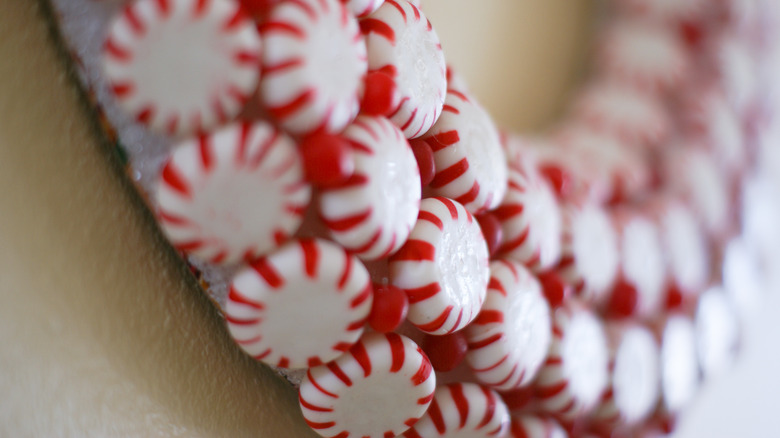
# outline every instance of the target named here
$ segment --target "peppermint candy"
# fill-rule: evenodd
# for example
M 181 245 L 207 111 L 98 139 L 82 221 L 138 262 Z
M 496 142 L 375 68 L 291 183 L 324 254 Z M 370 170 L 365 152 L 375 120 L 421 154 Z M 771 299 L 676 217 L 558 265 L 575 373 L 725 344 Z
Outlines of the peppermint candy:
M 597 83 L 586 88 L 578 97 L 573 104 L 574 115 L 596 130 L 617 136 L 622 141 L 629 145 L 652 147 L 658 147 L 667 137 L 671 127 L 671 123 L 662 104 L 655 95 L 641 92 L 628 86 L 611 83 Z
M 650 185 L 650 169 L 647 163 L 647 158 L 642 152 L 621 141 L 618 137 L 592 129 L 592 127 L 574 125 L 562 131 L 556 140 L 564 147 L 557 153 L 570 155 L 569 160 L 573 161 L 573 177 L 584 179 L 576 184 L 590 188 L 591 197 L 600 202 L 618 202 L 639 196 L 647 190 Z
M 255 89 L 258 80 L 261 51 L 261 41 L 253 23 L 244 13 L 238 2 L 231 0 L 215 0 L 207 2 L 192 0 L 133 0 L 110 25 L 104 46 L 103 66 L 110 87 L 119 105 L 132 117 L 156 131 L 178 136 L 206 131 L 235 117 Z
M 347 352 L 332 362 L 309 369 L 301 384 L 299 400 L 307 424 L 324 437 L 348 437 L 352 436 L 374 438 L 392 437 L 401 434 L 418 421 L 423 415 L 433 399 L 436 379 L 428 360 L 418 346 L 408 338 L 394 333 L 382 334 L 372 333 L 365 336 Z
M 593 299 L 600 300 L 616 278 L 619 269 L 620 257 L 617 232 L 610 218 L 603 209 L 594 204 L 589 203 L 580 207 L 570 206 L 564 213 L 564 227 L 562 256 L 557 268 L 562 278 L 572 285 L 587 299 Z
M 231 282 L 225 313 L 229 331 L 240 347 L 255 359 L 283 368 L 313 367 L 336 358 L 355 344 L 361 336 L 372 305 L 372 286 L 368 272 L 361 263 L 338 246 L 323 240 L 304 239 L 289 243 L 270 255 L 262 258 L 238 273 Z
M 665 322 L 662 333 L 661 350 L 661 380 L 662 400 L 665 411 L 671 414 L 678 413 L 691 402 L 699 386 L 699 367 L 694 324 L 689 318 L 679 315 L 672 315 Z
M 309 200 L 311 189 L 304 179 L 301 159 L 295 144 L 291 139 L 264 121 L 251 124 L 233 124 L 209 135 L 185 141 L 176 147 L 163 169 L 154 194 L 155 205 L 161 226 L 171 243 L 179 249 L 199 259 L 218 264 L 228 264 L 256 258 L 285 242 L 299 227 Z
M 532 274 L 520 264 L 504 260 L 497 260 L 491 263 L 491 278 L 486 298 L 479 315 L 465 330 L 469 348 L 466 359 L 474 375 L 478 381 L 496 390 L 507 391 L 529 384 L 536 375 L 546 357 L 551 341 L 551 332 L 550 309 L 543 295 L 540 284 Z
M 549 354 L 535 382 L 535 394 L 543 411 L 567 419 L 573 419 L 595 407 L 608 382 L 608 349 L 604 330 L 598 318 L 587 310 L 572 305 L 557 309 L 554 315 L 553 338 Z
M 474 99 L 462 92 L 451 88 L 447 91 L 447 95 L 441 116 L 425 137 L 434 152 L 436 174 L 429 185 L 432 194 L 451 198 L 462 204 L 471 212 L 475 214 L 492 209 L 499 205 L 505 194 L 507 185 L 507 163 L 497 128 L 488 114 Z
M 702 290 L 709 278 L 710 272 L 710 256 L 706 238 L 692 211 L 681 203 L 672 201 L 665 206 L 659 214 L 658 222 L 661 233 L 667 264 L 667 270 L 675 284 L 683 294 L 694 296 Z
M 339 0 L 300 0 L 282 2 L 275 6 L 266 22 L 261 27 L 265 45 L 263 56 L 263 76 L 261 82 L 261 99 L 270 114 L 276 118 L 284 129 L 294 134 L 305 134 L 320 130 L 338 132 L 348 125 L 358 113 L 361 82 L 367 69 L 366 48 L 356 20 Z
M 509 170 L 507 192 L 500 204 L 492 213 L 500 222 L 503 234 L 503 239 L 498 251 L 503 257 L 516 260 L 535 270 L 544 270 L 550 268 L 559 261 L 561 254 L 563 220 L 559 204 L 552 189 L 532 164 L 532 160 L 526 158 L 521 162 L 515 162 Z
M 635 311 L 638 315 L 647 316 L 652 315 L 660 311 L 664 303 L 664 299 L 666 272 L 665 273 L 666 262 L 662 245 L 662 241 L 657 226 L 647 218 L 641 215 L 628 214 L 616 220 L 620 237 L 621 271 L 623 280 L 627 282 L 635 288 L 637 293 L 637 302 Z
M 711 378 L 721 376 L 735 360 L 739 348 L 740 338 L 740 330 L 738 316 L 734 307 L 725 291 L 719 287 L 714 287 L 703 293 L 699 299 L 694 322 L 696 331 L 697 351 L 701 370 L 705 378 Z
M 342 134 L 351 146 L 355 164 L 355 171 L 348 181 L 332 189 L 325 189 L 320 198 L 320 213 L 334 240 L 362 259 L 369 260 L 383 258 L 399 249 L 409 235 L 418 215 L 421 198 L 420 176 L 414 154 L 400 130 L 384 117 L 359 116 Z
M 690 69 L 686 48 L 676 34 L 664 27 L 650 24 L 645 21 L 628 19 L 619 22 L 601 34 L 600 45 L 597 50 L 601 64 L 599 66 L 607 77 L 611 77 L 647 92 L 656 92 L 666 90 L 681 83 L 688 74 Z
M 438 36 L 428 20 L 418 7 L 404 0 L 387 0 L 371 16 L 361 20 L 360 26 L 365 35 L 368 52 L 368 67 L 371 72 L 380 71 L 392 76 L 399 99 L 399 105 L 387 115 L 404 133 L 407 138 L 416 138 L 426 133 L 437 120 L 441 114 L 446 92 L 446 67 Z
M 660 375 L 659 348 L 651 332 L 647 329 L 638 325 L 621 326 L 614 324 L 608 327 L 611 355 L 610 369 L 611 371 L 609 387 L 602 398 L 601 403 L 592 416 L 595 421 L 609 427 L 616 424 L 635 425 L 650 415 L 660 399 Z
M 471 383 L 453 383 L 437 388 L 430 406 L 426 414 L 408 430 L 403 434 L 403 438 L 464 437 L 462 438 L 497 437 L 503 436 L 509 428 L 510 419 L 507 407 L 496 392 L 481 386 Z
M 389 267 L 392 283 L 406 292 L 409 300 L 408 320 L 423 332 L 440 335 L 454 332 L 463 328 L 477 316 L 485 298 L 490 273 L 487 246 L 478 224 L 462 205 L 450 199 L 437 197 L 424 199 L 421 204 L 417 222 L 404 246 L 390 258 Z

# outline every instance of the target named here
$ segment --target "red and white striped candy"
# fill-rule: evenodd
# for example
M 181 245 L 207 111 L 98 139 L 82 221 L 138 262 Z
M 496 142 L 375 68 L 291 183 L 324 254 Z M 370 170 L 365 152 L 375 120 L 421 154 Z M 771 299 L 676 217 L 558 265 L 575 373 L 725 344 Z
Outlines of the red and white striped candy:
M 727 231 L 730 224 L 730 198 L 728 182 L 719 168 L 712 155 L 701 149 L 682 146 L 670 148 L 664 155 L 665 161 L 664 172 L 666 183 L 673 194 L 678 195 L 691 206 L 706 230 L 712 235 L 718 236 L 723 234 Z
M 597 422 L 608 426 L 618 423 L 630 425 L 636 424 L 648 416 L 657 405 L 660 395 L 660 362 L 659 348 L 651 332 L 647 329 L 638 325 L 621 326 L 616 324 L 608 327 L 610 349 L 612 354 L 610 366 L 611 374 L 609 387 L 602 398 L 601 403 L 591 417 Z
M 479 316 L 464 330 L 468 341 L 469 349 L 466 359 L 474 375 L 481 383 L 500 391 L 508 391 L 528 384 L 534 378 L 545 359 L 551 342 L 551 333 L 550 308 L 542 293 L 541 286 L 534 276 L 520 264 L 505 260 L 496 260 L 491 263 L 491 277 L 486 298 Z
M 513 438 L 569 438 L 568 433 L 553 419 L 529 413 L 524 414 L 512 417 L 509 436 Z
M 609 355 L 604 331 L 599 319 L 588 310 L 570 305 L 556 310 L 553 319 L 553 339 L 548 357 L 539 373 L 535 383 L 535 394 L 542 410 L 566 419 L 573 419 L 594 407 L 608 384 L 608 365 Z
M 710 258 L 708 246 L 704 233 L 694 215 L 688 207 L 679 202 L 671 201 L 665 206 L 660 214 L 659 224 L 666 255 L 667 270 L 676 285 L 682 293 L 689 295 L 698 294 L 706 284 L 710 273 Z
M 509 428 L 510 418 L 507 407 L 496 392 L 476 384 L 470 383 L 452 383 L 436 389 L 433 400 L 426 414 L 410 429 L 403 434 L 404 438 L 433 438 L 437 437 L 458 438 L 503 437 Z
M 244 13 L 238 2 L 233 0 L 215 0 L 207 2 L 192 0 L 133 0 L 110 25 L 104 48 L 104 68 L 110 86 L 120 106 L 134 118 L 158 131 L 173 135 L 183 135 L 206 130 L 231 119 L 238 113 L 257 85 L 261 52 L 261 41 L 254 24 Z
M 337 245 L 323 240 L 302 239 L 291 242 L 269 256 L 261 258 L 237 274 L 231 282 L 225 313 L 230 333 L 243 350 L 256 359 L 281 368 L 299 368 L 316 366 L 336 358 L 352 346 L 360 338 L 372 304 L 372 286 L 368 272 L 360 262 Z
M 477 222 L 462 205 L 447 198 L 425 198 L 421 204 L 418 220 L 405 245 L 390 259 L 389 266 L 392 283 L 406 292 L 410 302 L 408 320 L 423 332 L 440 335 L 454 332 L 463 328 L 477 316 L 485 298 L 490 274 L 487 245 Z
M 738 318 L 735 307 L 723 289 L 719 287 L 714 287 L 703 293 L 699 299 L 694 322 L 696 331 L 697 351 L 702 372 L 705 378 L 711 378 L 721 376 L 733 362 L 738 352 L 740 337 L 740 331 Z
M 444 104 L 446 89 L 446 65 L 438 36 L 428 20 L 418 7 L 404 0 L 386 0 L 383 5 L 369 17 L 362 19 L 360 25 L 366 38 L 369 71 L 382 71 L 394 78 L 400 101 L 398 106 L 388 116 L 404 133 L 407 138 L 416 138 L 426 133 L 439 117 Z
M 492 209 L 499 205 L 507 189 L 507 161 L 502 146 L 498 130 L 486 110 L 479 105 L 474 99 L 460 91 L 449 88 L 441 116 L 425 137 L 433 150 L 436 169 L 436 175 L 429 185 L 434 195 L 452 198 L 464 205 L 469 211 L 475 214 Z
M 157 211 L 161 226 L 173 245 L 189 254 L 212 263 L 226 264 L 256 258 L 283 243 L 300 225 L 310 197 L 310 188 L 304 179 L 301 158 L 293 141 L 268 123 L 259 122 L 252 124 L 233 124 L 207 136 L 186 141 L 176 147 L 164 168 L 155 193 Z
M 355 17 L 337 0 L 298 0 L 281 2 L 273 9 L 268 20 L 261 27 L 265 46 L 263 57 L 263 76 L 261 80 L 261 99 L 268 110 L 279 122 L 284 129 L 295 134 L 305 134 L 321 129 L 330 132 L 338 132 L 348 125 L 358 114 L 360 87 L 367 68 L 366 48 Z
M 366 260 L 382 258 L 396 251 L 406 240 L 417 218 L 421 199 L 420 175 L 413 152 L 400 130 L 384 117 L 359 116 L 342 134 L 352 147 L 356 170 L 347 182 L 335 188 L 324 190 L 320 198 L 320 213 L 334 240 L 359 257 Z
M 371 333 L 366 335 L 346 353 L 329 363 L 309 369 L 300 386 L 299 400 L 306 423 L 324 437 L 351 437 L 384 438 L 400 435 L 421 418 L 434 397 L 436 379 L 429 361 L 420 348 L 412 340 L 394 333 L 383 334 Z
M 639 196 L 649 189 L 651 177 L 647 159 L 641 150 L 637 150 L 614 136 L 582 125 L 575 125 L 562 131 L 558 139 L 565 149 L 557 152 L 570 155 L 570 159 L 576 163 L 576 172 L 573 176 L 585 179 L 580 185 L 590 187 L 590 192 L 594 194 L 598 202 L 622 201 L 628 198 Z
M 658 226 L 642 215 L 625 212 L 618 212 L 615 221 L 619 230 L 621 263 L 620 267 L 623 279 L 636 288 L 637 295 L 636 314 L 644 316 L 653 315 L 661 310 L 664 303 L 664 299 L 666 272 L 666 261 Z
M 381 6 L 384 2 L 384 0 L 340 0 L 352 14 L 359 18 L 365 17 L 373 12 Z
M 597 49 L 602 73 L 623 83 L 646 92 L 658 92 L 680 84 L 691 68 L 685 46 L 676 33 L 670 31 L 668 27 L 651 24 L 644 20 L 623 19 L 614 24 L 601 35 Z
M 588 86 L 580 94 L 573 104 L 574 114 L 594 129 L 619 137 L 621 141 L 629 145 L 658 147 L 670 132 L 670 121 L 666 111 L 661 102 L 655 95 L 641 92 L 633 88 L 613 82 L 609 83 L 603 82 Z
M 702 89 L 691 92 L 685 104 L 683 120 L 693 143 L 700 144 L 713 154 L 720 167 L 731 175 L 737 175 L 744 171 L 747 164 L 748 155 L 745 135 L 739 117 L 727 101 L 721 90 L 713 87 L 702 87 Z
M 503 240 L 498 252 L 504 257 L 516 260 L 535 270 L 543 270 L 551 268 L 561 257 L 562 223 L 562 214 L 555 194 L 549 184 L 538 172 L 529 159 L 509 168 L 507 192 L 500 204 L 492 213 L 501 223 L 503 234 Z
M 620 260 L 617 232 L 610 218 L 602 208 L 595 204 L 589 203 L 581 207 L 571 206 L 564 212 L 564 232 L 562 256 L 557 268 L 563 279 L 574 286 L 580 294 L 584 294 L 589 299 L 600 299 L 607 290 L 613 284 L 618 272 Z
M 758 80 L 759 71 L 758 71 L 756 55 L 746 41 L 730 34 L 726 34 L 716 42 L 714 49 L 715 67 L 719 84 L 723 89 L 729 102 L 741 117 L 748 113 L 749 108 L 759 96 L 761 89 Z
M 695 331 L 694 325 L 689 318 L 679 315 L 672 315 L 667 320 L 663 328 L 661 347 L 661 385 L 663 405 L 666 412 L 673 414 L 678 413 L 691 402 L 699 387 L 699 365 L 697 357 Z

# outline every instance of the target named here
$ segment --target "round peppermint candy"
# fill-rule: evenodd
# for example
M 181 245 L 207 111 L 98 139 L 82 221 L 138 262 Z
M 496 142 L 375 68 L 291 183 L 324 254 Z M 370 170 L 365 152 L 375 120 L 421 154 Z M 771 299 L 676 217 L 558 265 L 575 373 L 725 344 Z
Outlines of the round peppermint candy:
M 677 33 L 671 32 L 665 26 L 649 24 L 646 20 L 624 19 L 613 25 L 602 33 L 597 50 L 601 64 L 599 66 L 603 74 L 647 92 L 656 92 L 668 89 L 681 83 L 689 73 L 690 68 L 687 51 Z
M 636 311 L 638 315 L 649 316 L 654 314 L 662 309 L 665 289 L 666 269 L 666 262 L 660 234 L 656 225 L 646 217 L 630 213 L 623 215 L 617 212 L 615 222 L 618 227 L 620 238 L 621 270 L 622 278 L 636 289 L 637 299 Z
M 430 362 L 418 346 L 408 338 L 394 333 L 382 334 L 372 333 L 366 335 L 346 353 L 329 363 L 309 369 L 301 384 L 299 401 L 306 421 L 316 432 L 325 437 L 348 437 L 381 438 L 399 436 L 422 417 L 434 397 L 436 381 Z
M 295 134 L 306 134 L 322 129 L 328 132 L 338 132 L 348 125 L 357 115 L 359 108 L 360 84 L 367 70 L 366 48 L 355 17 L 337 0 L 297 0 L 281 2 L 272 9 L 269 19 L 261 26 L 265 47 L 263 55 L 263 76 L 261 82 L 261 100 L 272 116 L 276 118 L 284 129 Z
M 154 194 L 157 213 L 164 232 L 175 247 L 200 259 L 214 263 L 225 264 L 254 259 L 286 241 L 298 229 L 310 198 L 310 188 L 304 179 L 301 159 L 296 146 L 290 138 L 265 122 L 258 122 L 253 124 L 233 124 L 209 135 L 186 141 L 176 146 L 161 175 Z
M 345 352 L 360 338 L 372 304 L 372 286 L 368 272 L 360 262 L 336 245 L 323 240 L 304 239 L 291 242 L 269 256 L 261 258 L 237 274 L 232 280 L 225 310 L 229 331 L 238 344 L 251 356 L 268 364 L 284 368 L 299 368 L 316 366 L 333 359 Z
M 557 268 L 563 279 L 575 286 L 580 294 L 584 294 L 586 298 L 599 300 L 613 283 L 618 273 L 620 258 L 617 232 L 610 218 L 604 210 L 595 204 L 589 203 L 581 207 L 572 206 L 564 213 L 564 231 L 562 256 Z
M 670 123 L 666 110 L 657 96 L 649 93 L 644 93 L 628 86 L 615 83 L 598 83 L 585 88 L 574 102 L 574 115 L 594 129 L 619 137 L 625 144 L 638 146 L 657 147 L 661 145 L 670 131 Z
M 426 133 L 440 116 L 444 103 L 447 85 L 445 61 L 438 36 L 427 19 L 417 6 L 404 0 L 387 0 L 372 15 L 361 20 L 360 25 L 366 37 L 369 71 L 380 71 L 392 76 L 399 99 L 399 105 L 387 115 L 404 133 L 407 138 L 416 138 Z
M 331 189 L 324 189 L 320 199 L 320 213 L 334 240 L 359 257 L 368 260 L 383 258 L 399 249 L 409 235 L 418 215 L 421 198 L 421 187 L 419 171 L 413 152 L 400 130 L 384 117 L 359 116 L 342 134 L 351 146 L 355 165 L 354 173 L 345 183 Z
M 543 411 L 568 419 L 573 419 L 595 407 L 608 382 L 608 368 L 609 354 L 604 330 L 601 323 L 597 317 L 583 308 L 571 305 L 557 309 L 554 315 L 553 330 L 553 338 L 549 354 L 535 382 L 535 394 Z
M 429 186 L 434 195 L 452 198 L 462 204 L 471 212 L 475 214 L 492 209 L 499 205 L 507 189 L 507 163 L 497 128 L 487 112 L 471 97 L 460 91 L 449 88 L 441 116 L 425 137 L 434 152 L 436 173 Z
M 723 285 L 727 294 L 735 305 L 738 313 L 744 319 L 752 318 L 761 302 L 762 297 L 769 288 L 766 283 L 768 280 L 760 265 L 760 260 L 749 242 L 740 237 L 735 237 L 726 244 L 722 262 Z
M 663 328 L 661 347 L 661 384 L 663 405 L 667 413 L 674 414 L 679 412 L 691 402 L 699 386 L 699 365 L 697 355 L 696 337 L 694 325 L 689 318 L 678 315 L 673 315 L 668 318 Z
M 695 324 L 697 344 L 697 351 L 702 371 L 705 378 L 719 377 L 733 363 L 739 347 L 740 335 L 739 322 L 735 307 L 722 288 L 714 287 L 703 293 L 699 299 L 695 317 Z
M 496 392 L 473 383 L 452 383 L 437 388 L 430 406 L 426 414 L 410 429 L 403 434 L 404 438 L 433 438 L 437 437 L 460 438 L 501 437 L 508 431 L 510 419 L 507 407 Z
M 390 258 L 389 266 L 392 283 L 406 292 L 409 300 L 408 320 L 424 332 L 439 335 L 450 333 L 462 329 L 477 316 L 485 298 L 490 274 L 487 245 L 477 222 L 462 205 L 447 198 L 425 198 L 421 204 L 417 222 L 404 246 Z
M 534 276 L 521 265 L 515 262 L 503 260 L 496 260 L 491 263 L 491 276 L 486 299 L 478 316 L 465 330 L 469 348 L 466 359 L 474 375 L 481 383 L 500 391 L 508 391 L 528 384 L 534 378 L 545 359 L 550 345 L 552 333 L 549 306 L 543 295 L 541 286 Z
M 239 112 L 257 85 L 260 69 L 261 41 L 254 24 L 244 13 L 238 2 L 233 0 L 214 0 L 206 2 L 193 0 L 135 0 L 130 2 L 110 25 L 104 47 L 104 68 L 110 86 L 120 106 L 137 120 L 160 132 L 176 136 L 205 131 L 231 119 Z
M 512 417 L 509 436 L 513 438 L 568 438 L 569 434 L 553 419 L 530 413 L 526 413 Z
M 706 238 L 698 222 L 690 209 L 680 202 L 670 201 L 660 211 L 659 225 L 663 241 L 663 248 L 666 254 L 667 270 L 675 284 L 683 294 L 696 295 L 703 289 L 710 275 L 710 256 Z
M 611 354 L 610 368 L 611 372 L 609 389 L 605 393 L 599 406 L 592 416 L 595 421 L 604 425 L 627 424 L 632 426 L 647 417 L 657 405 L 660 395 L 660 359 L 659 348 L 652 333 L 648 329 L 638 325 L 622 325 L 614 324 L 607 328 Z
M 521 162 L 515 162 L 509 170 L 507 192 L 500 204 L 492 213 L 500 222 L 503 234 L 503 239 L 498 251 L 503 257 L 516 260 L 535 270 L 543 270 L 551 268 L 561 257 L 562 223 L 562 214 L 554 192 L 548 183 L 538 172 L 530 159 L 525 159 Z
M 679 196 L 690 205 L 707 232 L 716 236 L 723 235 L 729 228 L 731 219 L 730 196 L 728 182 L 711 154 L 704 150 L 692 147 L 674 146 L 665 154 L 664 173 L 667 185 L 672 193 Z
M 573 177 L 585 180 L 575 184 L 589 188 L 593 198 L 599 202 L 622 202 L 633 197 L 639 197 L 649 189 L 651 177 L 647 159 L 642 151 L 632 147 L 613 135 L 602 131 L 595 130 L 591 127 L 576 124 L 563 130 L 556 139 L 564 149 L 550 153 L 566 154 L 573 163 Z

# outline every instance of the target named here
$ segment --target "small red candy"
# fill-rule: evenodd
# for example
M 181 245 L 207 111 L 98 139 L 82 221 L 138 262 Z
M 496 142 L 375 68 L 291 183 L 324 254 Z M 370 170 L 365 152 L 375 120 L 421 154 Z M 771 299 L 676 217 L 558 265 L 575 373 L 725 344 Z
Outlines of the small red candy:
M 323 133 L 316 133 L 304 138 L 301 143 L 301 148 L 306 178 L 313 185 L 324 187 L 331 187 L 336 186 L 344 182 L 353 174 L 355 165 L 349 144 L 339 136 Z
M 638 294 L 637 290 L 634 286 L 623 279 L 620 279 L 614 287 L 607 308 L 608 313 L 616 317 L 628 317 L 632 316 L 638 303 Z
M 457 367 L 464 359 L 468 349 L 467 340 L 461 331 L 442 336 L 426 335 L 421 347 L 428 357 L 435 371 L 445 372 L 450 371 Z
M 394 331 L 405 319 L 408 311 L 409 303 L 405 292 L 395 286 L 389 285 L 378 285 L 374 284 L 374 289 L 373 302 L 371 311 L 368 321 L 369 325 L 376 331 L 382 333 L 386 333 Z
M 426 187 L 433 179 L 436 173 L 433 150 L 427 141 L 420 139 L 414 139 L 410 141 L 410 145 L 417 161 L 420 174 L 421 182 L 422 187 Z
M 551 308 L 556 308 L 561 306 L 566 298 L 572 294 L 572 287 L 565 283 L 558 274 L 553 271 L 549 271 L 538 274 L 538 279 L 543 287 L 543 293 Z
M 503 238 L 503 231 L 499 219 L 494 215 L 490 213 L 483 213 L 475 216 L 480 226 L 483 235 L 487 243 L 489 253 L 491 257 L 496 253 L 502 242 Z
M 364 83 L 365 89 L 361 103 L 361 110 L 364 114 L 371 115 L 385 115 L 389 113 L 398 106 L 398 95 L 395 80 L 388 74 L 380 71 L 376 71 L 367 74 Z
M 541 174 L 545 177 L 552 186 L 558 197 L 561 198 L 565 197 L 569 194 L 571 182 L 571 178 L 569 174 L 559 166 L 553 165 L 542 165 L 539 170 Z

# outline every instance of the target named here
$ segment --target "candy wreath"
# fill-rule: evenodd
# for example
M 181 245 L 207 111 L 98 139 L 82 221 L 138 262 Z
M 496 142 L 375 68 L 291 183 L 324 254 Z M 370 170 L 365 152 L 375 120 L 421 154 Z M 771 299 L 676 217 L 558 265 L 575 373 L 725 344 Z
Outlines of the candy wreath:
M 755 300 L 762 262 L 772 254 L 774 226 L 763 222 L 765 210 L 776 203 L 768 186 L 773 183 L 776 56 L 774 32 L 780 11 L 770 0 L 673 1 L 613 0 L 600 28 L 589 78 L 558 125 L 544 134 L 522 135 L 500 131 L 457 73 L 447 67 L 439 40 L 418 2 L 309 0 L 252 1 L 136 0 L 130 2 L 54 1 L 62 26 L 104 122 L 128 158 L 128 172 L 148 199 L 171 243 L 179 250 L 223 313 L 230 332 L 244 351 L 276 368 L 300 389 L 300 405 L 307 423 L 322 436 L 651 436 L 669 433 L 704 381 L 724 372 L 737 352 L 740 325 Z M 92 15 L 97 26 L 87 32 L 67 28 L 73 11 Z

